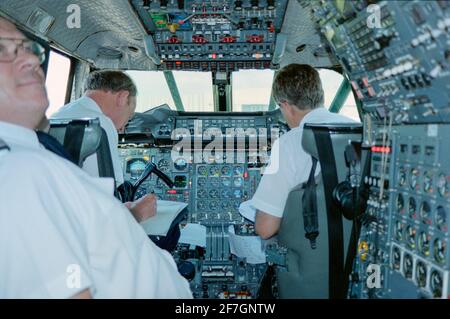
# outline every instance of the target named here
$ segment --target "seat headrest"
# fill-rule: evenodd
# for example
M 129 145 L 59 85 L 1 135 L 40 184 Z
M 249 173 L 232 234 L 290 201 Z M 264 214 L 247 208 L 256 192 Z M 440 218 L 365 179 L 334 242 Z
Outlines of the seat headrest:
M 54 137 L 67 149 L 68 144 L 71 144 L 71 148 L 77 150 L 77 156 L 75 156 L 78 160 L 80 167 L 85 159 L 96 152 L 99 148 L 102 140 L 103 130 L 100 125 L 100 121 L 97 119 L 50 119 L 50 125 L 49 134 Z M 72 136 L 71 134 L 67 135 L 67 133 L 73 133 L 76 126 L 78 134 Z M 78 132 L 80 129 L 83 132 Z
M 312 156 L 317 159 L 319 159 L 318 151 L 318 147 L 316 143 L 315 134 L 319 132 L 328 133 L 332 141 L 335 140 L 349 139 L 353 139 L 358 136 L 362 133 L 362 123 L 351 123 L 335 123 L 305 124 L 303 132 L 302 141 L 302 146 L 305 151 Z

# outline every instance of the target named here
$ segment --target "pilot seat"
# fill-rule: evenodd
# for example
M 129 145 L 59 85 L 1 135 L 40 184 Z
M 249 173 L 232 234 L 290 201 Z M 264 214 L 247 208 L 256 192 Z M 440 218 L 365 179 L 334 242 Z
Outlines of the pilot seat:
M 95 155 L 97 164 L 98 174 L 99 177 L 111 177 L 114 179 L 114 172 L 110 150 L 107 136 L 105 131 L 100 125 L 99 119 L 78 119 L 74 120 L 62 119 L 51 119 L 49 133 L 61 143 L 74 161 L 82 168 L 88 156 Z
M 338 299 L 346 297 L 347 283 L 346 272 L 349 267 L 344 265 L 353 261 L 352 254 L 349 261 L 345 261 L 350 243 L 352 253 L 357 244 L 350 241 L 353 221 L 346 218 L 333 197 L 334 190 L 338 184 L 346 180 L 348 170 L 344 154 L 346 147 L 352 142 L 360 143 L 362 138 L 362 124 L 306 124 L 304 128 L 302 146 L 322 168 L 319 175 L 317 169 L 310 174 L 309 182 L 297 186 L 289 195 L 278 234 L 278 242 L 287 249 L 286 256 L 286 268 L 282 271 L 277 271 L 279 298 L 323 298 Z M 315 216 L 306 210 L 316 210 Z

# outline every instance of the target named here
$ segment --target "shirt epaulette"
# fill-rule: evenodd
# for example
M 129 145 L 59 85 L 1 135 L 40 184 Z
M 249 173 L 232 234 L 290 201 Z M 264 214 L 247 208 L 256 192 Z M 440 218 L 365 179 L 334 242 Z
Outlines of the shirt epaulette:
M 8 144 L 1 139 L 0 140 L 0 152 L 5 151 L 10 151 L 10 148 Z

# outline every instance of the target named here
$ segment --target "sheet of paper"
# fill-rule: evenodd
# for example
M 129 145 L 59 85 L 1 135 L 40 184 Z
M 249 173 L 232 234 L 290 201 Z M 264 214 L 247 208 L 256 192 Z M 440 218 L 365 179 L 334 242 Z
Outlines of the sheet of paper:
M 140 224 L 148 235 L 153 235 L 166 236 L 168 232 L 173 221 L 183 209 L 187 207 L 188 204 L 181 202 L 159 200 L 157 202 L 157 212 L 155 216 L 148 219 L 141 223 Z
M 253 222 L 255 221 L 256 212 L 256 208 L 252 205 L 252 201 L 250 200 L 249 200 L 241 203 L 239 207 L 239 213 L 245 218 Z
M 188 223 L 185 227 L 181 229 L 181 234 L 178 242 L 197 246 L 202 247 L 206 247 L 206 227 L 202 225 L 198 224 L 196 224 Z
M 263 248 L 262 239 L 258 236 L 241 236 L 235 234 L 233 225 L 230 225 L 228 229 L 229 235 L 229 239 L 230 249 L 231 253 L 241 258 L 246 258 L 247 262 L 251 264 L 257 264 L 266 262 L 266 256 Z

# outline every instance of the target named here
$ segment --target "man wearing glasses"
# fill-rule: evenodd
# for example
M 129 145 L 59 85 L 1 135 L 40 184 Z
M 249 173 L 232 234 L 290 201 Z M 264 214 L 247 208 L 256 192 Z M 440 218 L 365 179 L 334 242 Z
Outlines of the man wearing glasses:
M 39 143 L 34 131 L 43 117 L 49 102 L 46 94 L 44 74 L 40 66 L 45 57 L 43 48 L 38 44 L 29 40 L 11 23 L 0 17 L 0 213 L 0 298 L 191 298 L 188 282 L 179 275 L 172 257 L 149 241 L 145 233 L 121 203 L 113 197 L 113 185 L 112 180 L 91 177 L 73 164 L 46 150 Z

